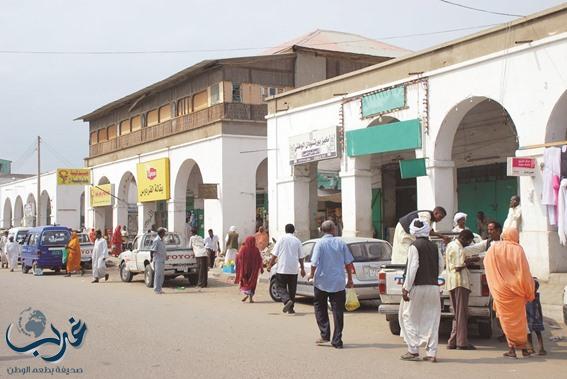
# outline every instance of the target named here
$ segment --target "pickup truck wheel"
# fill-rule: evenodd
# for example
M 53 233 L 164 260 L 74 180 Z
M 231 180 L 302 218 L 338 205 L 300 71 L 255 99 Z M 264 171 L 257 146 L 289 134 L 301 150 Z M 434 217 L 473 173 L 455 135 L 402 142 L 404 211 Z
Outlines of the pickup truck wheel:
M 144 275 L 144 279 L 145 285 L 149 288 L 153 288 L 154 280 L 154 272 L 152 269 L 150 264 L 148 264 L 145 266 Z
M 22 273 L 27 274 L 29 272 L 30 268 L 28 265 L 27 267 L 23 261 L 22 262 Z
M 478 330 L 480 337 L 486 339 L 490 339 L 492 336 L 492 328 L 490 323 L 488 322 L 479 322 L 478 325 Z
M 275 277 L 274 277 L 270 280 L 269 291 L 270 296 L 274 302 L 281 302 L 281 299 L 279 295 L 277 283 L 275 279 Z
M 390 330 L 393 335 L 400 335 L 401 331 L 401 329 L 398 318 L 395 318 L 388 321 Z
M 126 269 L 125 262 L 121 262 L 120 267 L 119 265 L 120 273 L 120 277 L 123 282 L 131 282 L 133 275 L 130 271 Z

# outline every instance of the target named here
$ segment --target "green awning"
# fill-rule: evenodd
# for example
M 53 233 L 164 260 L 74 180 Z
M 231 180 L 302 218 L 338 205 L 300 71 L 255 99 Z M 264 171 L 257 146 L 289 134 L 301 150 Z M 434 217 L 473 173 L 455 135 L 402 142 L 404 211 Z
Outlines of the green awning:
M 367 117 L 405 107 L 406 103 L 405 90 L 405 86 L 400 86 L 394 88 L 362 96 L 362 116 Z
M 422 176 L 427 176 L 425 158 L 419 158 L 421 159 L 401 160 L 399 162 L 401 178 L 403 179 L 414 178 Z
M 421 125 L 419 119 L 410 120 L 374 126 L 346 132 L 347 156 L 360 156 L 377 153 L 382 153 L 407 150 L 412 150 L 421 148 Z

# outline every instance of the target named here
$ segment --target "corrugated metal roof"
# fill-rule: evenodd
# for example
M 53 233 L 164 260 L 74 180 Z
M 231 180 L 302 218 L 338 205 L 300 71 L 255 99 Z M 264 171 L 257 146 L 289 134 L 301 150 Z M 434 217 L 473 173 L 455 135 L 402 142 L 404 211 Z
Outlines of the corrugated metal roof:
M 318 49 L 343 53 L 348 53 L 387 57 L 394 58 L 409 54 L 410 50 L 405 49 L 376 40 L 365 37 L 360 35 L 329 30 L 322 30 L 318 29 L 264 52 L 264 54 L 269 55 L 287 53 L 293 52 L 293 48 L 297 46 L 312 49 Z

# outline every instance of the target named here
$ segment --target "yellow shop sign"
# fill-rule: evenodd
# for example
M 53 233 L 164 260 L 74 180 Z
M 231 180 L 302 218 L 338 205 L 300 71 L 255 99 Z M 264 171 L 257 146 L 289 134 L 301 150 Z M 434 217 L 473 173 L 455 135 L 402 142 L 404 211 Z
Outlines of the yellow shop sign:
M 90 187 L 90 201 L 91 207 L 111 206 L 113 199 L 111 195 L 113 190 L 113 184 L 101 184 L 99 185 Z
M 137 167 L 138 191 L 138 202 L 146 202 L 162 200 L 168 200 L 170 197 L 170 163 L 168 158 L 164 158 L 138 164 Z
M 57 185 L 90 185 L 90 169 L 59 168 L 61 169 L 57 169 Z

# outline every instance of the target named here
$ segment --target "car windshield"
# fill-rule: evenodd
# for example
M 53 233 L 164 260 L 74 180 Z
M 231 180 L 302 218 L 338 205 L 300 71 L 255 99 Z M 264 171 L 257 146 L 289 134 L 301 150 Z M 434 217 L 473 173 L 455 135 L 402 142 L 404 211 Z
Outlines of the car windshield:
M 359 243 L 349 244 L 348 246 L 354 258 L 355 263 L 356 262 L 387 261 L 391 259 L 391 247 L 387 244 L 383 242 L 365 242 L 363 243 Z
M 90 240 L 87 234 L 79 234 L 78 236 L 81 244 L 86 243 L 90 243 Z
M 16 235 L 16 242 L 21 243 L 26 237 L 28 233 L 27 231 L 19 231 Z
M 166 233 L 163 239 L 167 249 L 173 249 L 182 247 L 180 238 L 178 234 L 172 233 Z M 150 249 L 153 243 L 153 241 L 157 236 L 157 234 L 147 235 L 144 239 L 144 249 Z
M 46 231 L 42 234 L 41 241 L 42 245 L 48 246 L 59 245 L 66 245 L 70 238 L 70 234 L 68 231 L 60 230 L 49 230 L 51 231 Z

